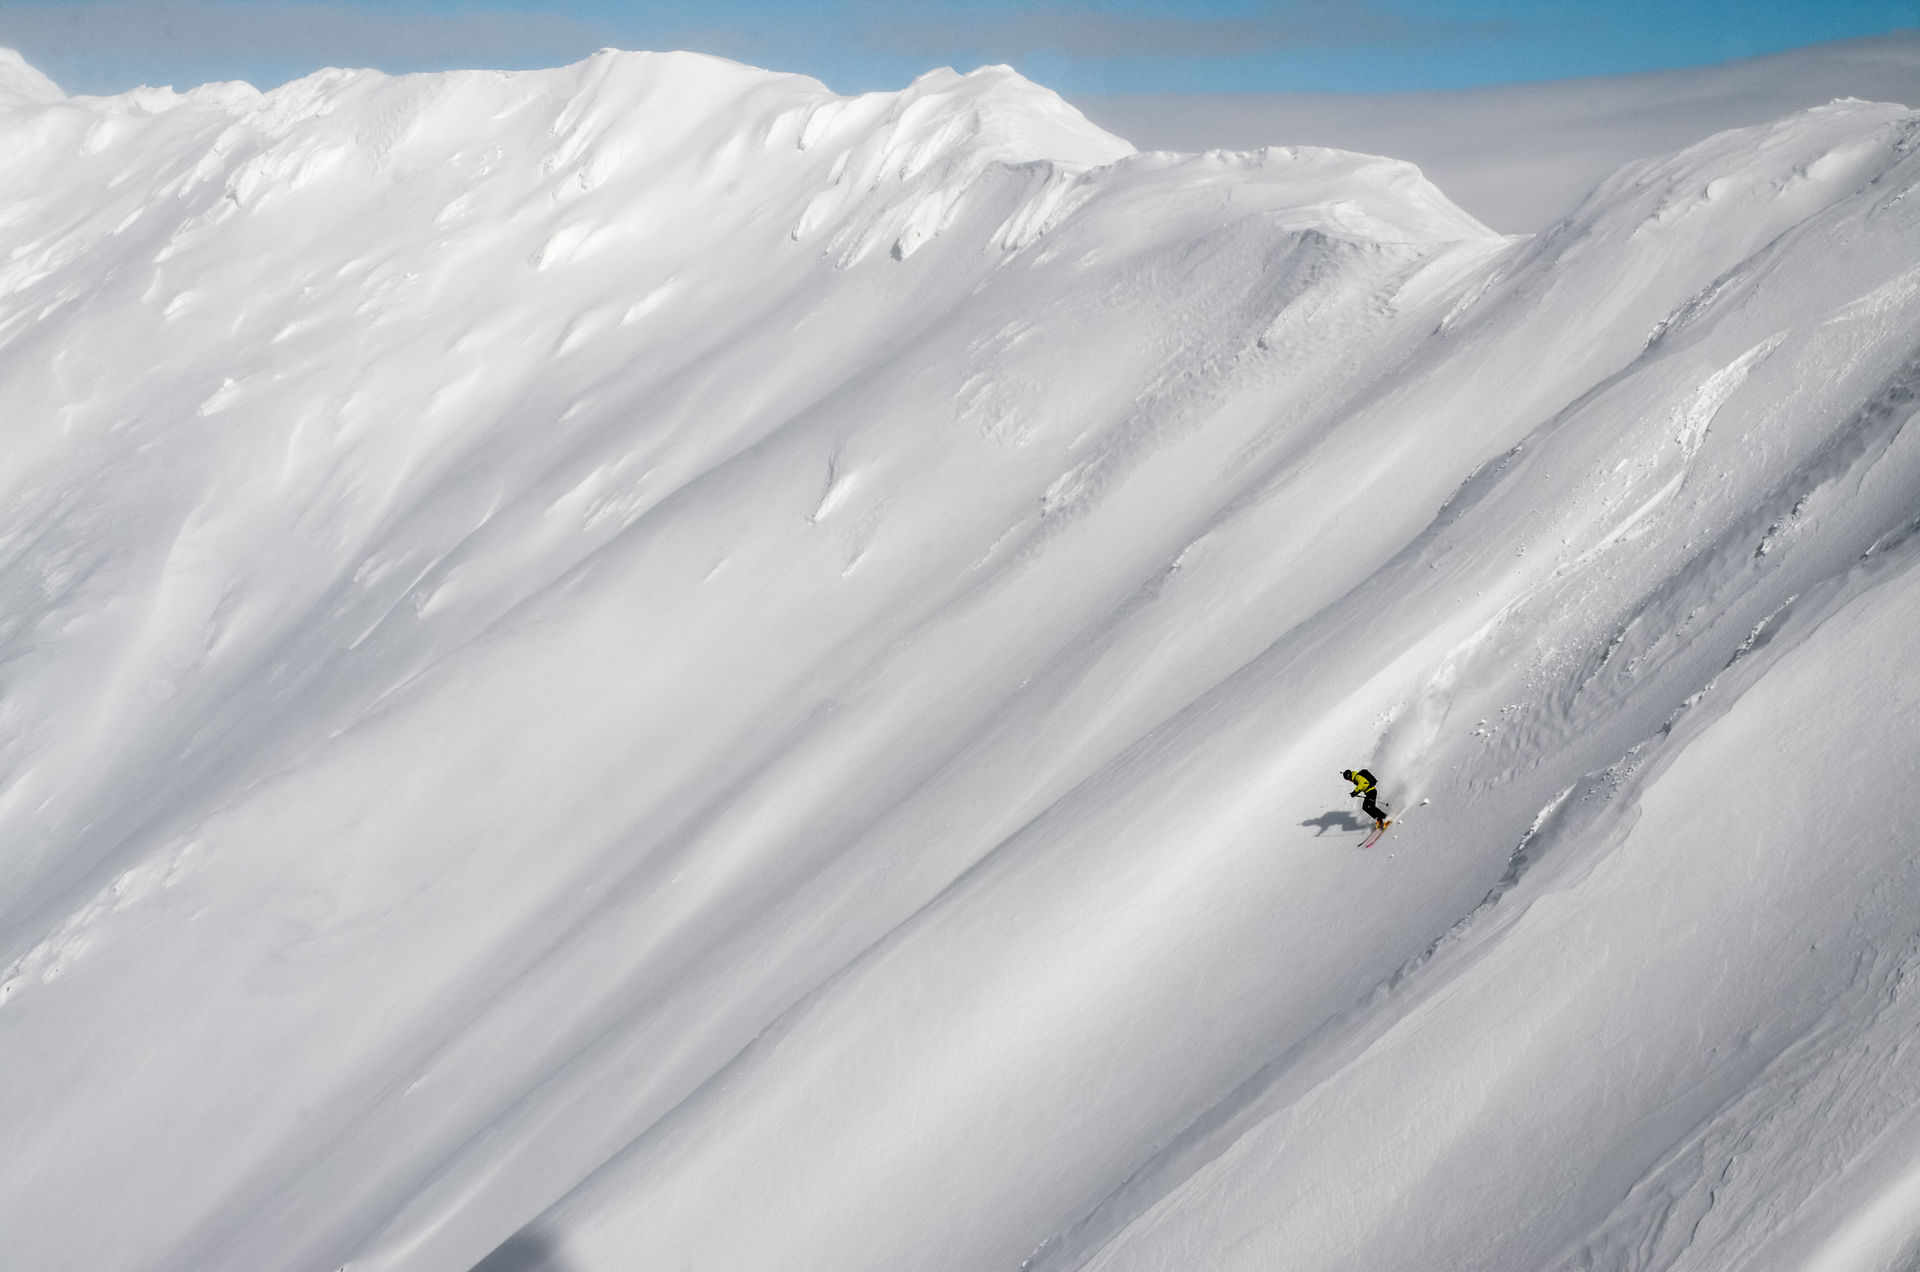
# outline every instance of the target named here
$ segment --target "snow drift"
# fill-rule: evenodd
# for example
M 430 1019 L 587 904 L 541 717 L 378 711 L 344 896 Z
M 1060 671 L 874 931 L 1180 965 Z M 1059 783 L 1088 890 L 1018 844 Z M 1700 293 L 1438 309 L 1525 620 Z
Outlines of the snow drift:
M 607 54 L 556 72 L 399 77 L 331 71 L 262 95 L 242 84 L 69 100 L 22 64 L 0 68 L 0 417 L 3 421 L 0 954 L 0 1219 L 12 1263 L 128 1270 L 437 1269 L 1896 1267 L 1919 1252 L 1918 872 L 1909 850 L 1920 728 L 1920 518 L 1920 115 L 1845 101 L 1623 169 L 1546 235 L 1494 236 L 1401 162 L 1315 149 L 1141 155 L 1003 68 L 859 98 L 703 57 Z M 1405 823 L 1363 856 L 1338 771 L 1370 765 Z

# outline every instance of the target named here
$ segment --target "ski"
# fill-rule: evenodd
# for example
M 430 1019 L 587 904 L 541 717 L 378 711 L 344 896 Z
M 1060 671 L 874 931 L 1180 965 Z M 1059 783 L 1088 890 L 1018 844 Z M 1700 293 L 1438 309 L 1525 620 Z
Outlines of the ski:
M 1390 818 L 1374 828 L 1366 839 L 1360 846 L 1363 850 L 1372 846 L 1380 839 L 1386 829 L 1394 824 Z

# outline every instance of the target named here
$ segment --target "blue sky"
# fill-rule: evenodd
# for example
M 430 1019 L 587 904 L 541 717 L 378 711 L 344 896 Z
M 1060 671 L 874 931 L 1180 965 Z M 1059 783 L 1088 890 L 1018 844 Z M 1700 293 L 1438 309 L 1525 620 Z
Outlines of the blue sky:
M 265 88 L 327 65 L 371 66 L 394 72 L 467 66 L 520 68 L 572 62 L 603 46 L 694 49 L 817 76 L 841 92 L 898 87 L 928 67 L 1006 62 L 1068 95 L 1110 92 L 1379 91 L 1446 88 L 1702 64 L 1920 25 L 1920 0 L 1185 0 L 589 0 L 403 0 L 397 3 L 354 3 L 343 0 L 0 0 L 0 38 L 72 92 L 112 92 L 143 82 L 186 86 L 212 79 L 247 79 Z

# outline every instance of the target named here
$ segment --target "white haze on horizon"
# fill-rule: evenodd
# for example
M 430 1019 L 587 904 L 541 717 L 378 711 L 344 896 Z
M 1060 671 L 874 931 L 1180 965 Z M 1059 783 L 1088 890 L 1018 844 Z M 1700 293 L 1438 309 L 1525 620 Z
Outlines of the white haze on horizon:
M 1268 145 L 1314 145 L 1387 155 L 1413 162 L 1456 203 L 1492 228 L 1509 233 L 1537 232 L 1566 214 L 1604 177 L 1626 162 L 1672 152 L 1725 129 L 1762 123 L 1845 96 L 1908 105 L 1920 102 L 1920 32 L 1830 43 L 1714 66 L 1438 92 L 1383 94 L 1298 93 L 1075 96 L 1072 100 L 1092 121 L 1143 148 L 1191 152 L 1214 148 L 1245 149 Z

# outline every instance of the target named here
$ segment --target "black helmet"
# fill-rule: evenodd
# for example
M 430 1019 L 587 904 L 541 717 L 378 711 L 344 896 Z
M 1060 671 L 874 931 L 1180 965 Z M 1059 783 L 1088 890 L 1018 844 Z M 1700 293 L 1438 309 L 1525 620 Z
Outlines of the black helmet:
M 1341 776 L 1346 779 L 1351 780 L 1353 779 L 1354 774 L 1352 770 L 1343 770 Z

